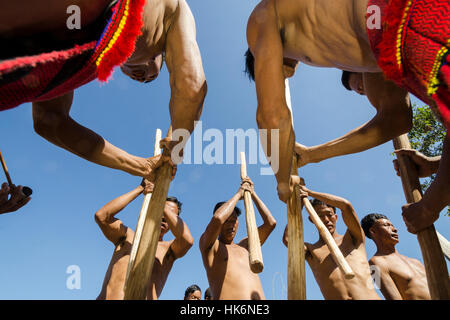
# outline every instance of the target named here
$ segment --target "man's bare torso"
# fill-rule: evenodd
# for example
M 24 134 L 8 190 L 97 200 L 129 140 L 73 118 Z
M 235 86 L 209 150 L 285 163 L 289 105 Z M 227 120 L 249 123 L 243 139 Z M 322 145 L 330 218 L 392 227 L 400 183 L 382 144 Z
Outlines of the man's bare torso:
M 219 241 L 217 252 L 215 255 L 211 250 L 208 257 L 204 257 L 206 269 L 210 286 L 214 299 L 219 300 L 260 300 L 265 298 L 261 283 L 258 275 L 252 272 L 249 265 L 249 253 L 247 249 L 242 246 L 235 244 L 224 244 Z
M 0 3 L 0 38 L 10 38 L 31 37 L 34 35 L 45 33 L 45 35 L 55 41 L 73 39 L 82 42 L 83 38 L 91 39 L 89 26 L 105 13 L 112 0 L 27 0 L 19 2 L 2 0 Z M 178 7 L 178 0 L 147 0 L 144 10 L 144 21 L 143 34 L 137 41 L 146 41 L 147 47 L 154 48 L 153 52 L 149 52 L 149 56 L 164 51 L 165 35 L 170 25 L 170 21 Z M 80 15 L 81 29 L 74 28 L 70 29 L 67 26 L 67 21 L 74 12 L 66 10 L 72 5 L 77 5 L 80 9 Z
M 326 244 L 322 241 L 312 244 L 305 243 L 307 249 L 306 258 L 325 299 L 330 300 L 359 300 L 380 299 L 374 288 L 367 259 L 364 243 L 355 246 L 349 231 L 343 236 L 335 238 L 336 242 L 348 263 L 356 275 L 353 279 L 345 279 L 343 274 L 334 261 Z
M 101 292 L 97 299 L 100 300 L 123 300 L 124 296 L 124 287 L 129 260 L 134 236 L 134 232 L 128 227 L 127 232 L 126 239 L 117 245 L 115 249 L 105 276 Z M 175 260 L 170 250 L 171 241 L 159 241 L 155 256 L 155 260 L 153 268 L 147 295 L 147 299 L 152 300 L 156 300 L 160 295 L 173 265 Z
M 398 253 L 392 253 L 392 254 L 380 256 L 375 256 L 371 258 L 370 262 L 389 274 L 401 295 L 404 300 L 425 300 L 430 298 L 426 275 L 424 267 L 418 260 L 407 257 Z M 380 273 L 383 277 L 383 272 Z
M 265 14 L 273 14 L 277 16 L 278 26 L 283 42 L 284 56 L 313 66 L 326 67 L 333 67 L 358 72 L 380 72 L 370 47 L 366 29 L 366 15 L 368 0 L 298 0 L 294 1 L 288 0 L 264 0 L 256 7 L 254 13 L 262 20 Z

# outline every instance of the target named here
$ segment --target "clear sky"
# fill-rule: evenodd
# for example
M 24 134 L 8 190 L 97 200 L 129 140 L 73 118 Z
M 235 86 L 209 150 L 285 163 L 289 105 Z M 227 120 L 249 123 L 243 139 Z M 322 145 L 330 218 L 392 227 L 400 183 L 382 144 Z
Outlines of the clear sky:
M 95 299 L 99 293 L 114 247 L 102 234 L 94 220 L 95 211 L 111 200 L 135 188 L 142 179 L 90 163 L 51 144 L 33 132 L 30 103 L 0 114 L 0 146 L 14 183 L 32 187 L 34 192 L 32 201 L 18 212 L 0 216 L 0 299 Z M 190 0 L 189 4 L 196 19 L 198 41 L 209 88 L 202 115 L 203 131 L 214 128 L 225 134 L 226 129 L 257 128 L 255 86 L 244 76 L 244 53 L 247 48 L 245 36 L 246 24 L 249 14 L 258 1 L 231 0 L 227 1 Z M 155 128 L 161 128 L 165 133 L 169 125 L 168 103 L 170 94 L 167 70 L 165 66 L 159 78 L 151 84 L 141 84 L 128 79 L 118 69 L 109 83 L 103 86 L 94 81 L 76 91 L 71 114 L 76 121 L 100 134 L 110 142 L 130 153 L 142 156 L 152 156 Z M 401 183 L 392 166 L 392 142 L 365 152 L 309 165 L 299 171 L 310 189 L 335 194 L 346 198 L 352 202 L 360 218 L 371 212 L 385 213 L 398 229 L 400 242 L 397 247 L 400 253 L 423 261 L 416 236 L 408 234 L 401 217 L 401 207 L 405 202 Z M 168 194 L 176 196 L 183 202 L 182 216 L 192 233 L 196 243 L 183 259 L 176 261 L 160 299 L 182 299 L 186 288 L 195 283 L 204 291 L 208 285 L 198 246 L 199 239 L 210 219 L 215 202 L 228 200 L 238 189 L 240 182 L 240 165 L 180 165 Z M 369 120 L 376 113 L 365 98 L 344 89 L 340 82 L 340 71 L 301 66 L 290 83 L 297 141 L 309 146 L 325 142 L 341 135 Z M 287 250 L 281 241 L 286 221 L 286 205 L 278 200 L 274 176 L 260 176 L 260 165 L 248 165 L 248 174 L 254 181 L 256 191 L 279 223 L 262 248 L 265 268 L 260 276 L 267 299 L 285 299 L 287 286 Z M 128 226 L 135 228 L 143 197 L 141 196 L 117 216 Z M 81 289 L 70 290 L 66 287 L 67 267 L 77 264 L 81 271 Z M 308 266 L 306 266 L 307 299 L 323 299 L 322 295 Z M 303 212 L 305 241 L 316 242 L 318 234 Z M 450 238 L 450 227 L 447 217 L 441 217 L 435 226 L 446 238 Z M 245 236 L 245 219 L 242 214 L 236 241 Z M 369 259 L 375 252 L 375 244 L 367 239 L 366 248 Z M 346 229 L 339 215 L 337 232 L 344 233 Z M 262 220 L 256 211 L 258 224 Z M 0 173 L 0 181 L 7 180 Z

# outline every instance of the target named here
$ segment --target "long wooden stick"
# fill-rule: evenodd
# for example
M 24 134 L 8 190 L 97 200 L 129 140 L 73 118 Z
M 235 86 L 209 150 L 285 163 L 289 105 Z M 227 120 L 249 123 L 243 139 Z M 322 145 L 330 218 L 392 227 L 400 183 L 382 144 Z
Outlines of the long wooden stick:
M 302 204 L 298 196 L 298 186 L 296 186 L 294 191 L 289 199 L 287 203 L 288 246 L 288 300 L 306 300 L 305 262 L 305 251 L 303 231 L 302 208 Z M 285 92 L 287 105 L 291 112 L 292 119 L 293 119 L 289 83 L 287 78 L 285 81 Z M 293 156 L 291 174 L 294 175 L 298 175 L 297 156 L 294 154 Z
M 333 259 L 343 273 L 346 279 L 351 279 L 356 276 L 340 250 L 331 234 L 322 221 L 313 207 L 308 198 L 304 197 L 303 199 L 303 203 L 312 221 L 318 230 L 321 237 L 324 241 L 329 249 Z M 302 180 L 303 184 L 304 182 L 303 178 Z
M 260 273 L 264 268 L 263 258 L 262 257 L 261 246 L 258 229 L 256 223 L 256 221 L 251 193 L 248 191 L 244 191 L 244 200 L 246 219 L 247 232 L 248 236 L 248 240 L 249 260 L 250 268 L 253 273 Z M 245 152 L 240 152 L 241 168 L 241 179 L 245 179 L 247 175 Z
M 7 179 L 9 185 L 12 186 L 12 181 L 10 177 L 9 172 L 7 168 L 6 164 L 2 155 L 0 151 L 0 161 L 2 165 L 3 169 L 4 172 Z
M 142 300 L 146 299 L 150 276 L 151 276 L 154 263 L 155 255 L 160 235 L 162 218 L 172 175 L 172 168 L 169 163 L 165 163 L 157 170 L 155 185 L 153 193 L 149 203 L 140 241 L 138 247 L 134 264 L 129 273 L 128 281 L 124 289 L 125 293 L 124 300 Z M 164 149 L 164 155 L 169 157 L 168 151 Z M 171 127 L 167 136 L 171 137 Z
M 432 299 L 441 300 L 446 300 L 450 299 L 450 284 L 448 271 L 434 226 L 432 225 L 417 234 L 419 244 L 421 249 L 425 267 L 430 294 Z M 419 202 L 422 198 L 422 193 L 417 171 L 410 159 L 404 156 L 397 155 L 402 183 L 406 199 L 408 203 Z M 395 150 L 404 148 L 411 149 L 408 137 L 404 134 L 394 139 L 393 142 Z
M 143 203 L 141 208 L 135 233 L 129 261 L 127 271 L 125 286 L 126 287 L 128 283 L 129 274 L 133 267 L 136 258 L 136 254 L 139 246 L 144 225 L 147 215 L 148 209 L 152 195 L 153 194 L 149 193 L 145 195 Z M 154 151 L 153 156 L 157 156 L 161 154 L 160 141 L 161 141 L 162 133 L 160 129 L 158 128 L 155 135 Z

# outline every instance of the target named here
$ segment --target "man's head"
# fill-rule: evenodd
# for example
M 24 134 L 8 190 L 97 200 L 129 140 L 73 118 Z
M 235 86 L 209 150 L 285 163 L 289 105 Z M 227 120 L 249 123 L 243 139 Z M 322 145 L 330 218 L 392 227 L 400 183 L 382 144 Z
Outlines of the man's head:
M 232 214 L 231 215 L 225 222 L 222 226 L 222 228 L 219 236 L 219 240 L 226 243 L 231 243 L 236 235 L 239 224 L 238 218 L 241 214 L 241 212 L 240 208 L 236 207 L 235 207 Z M 215 205 L 215 206 L 213 214 L 223 205 L 227 202 L 220 202 Z
M 354 91 L 360 94 L 361 95 L 365 95 L 362 73 L 350 72 L 346 71 L 342 71 L 341 81 L 343 86 L 348 90 L 350 91 Z
M 172 212 L 178 215 L 179 216 L 181 212 L 182 204 L 176 197 L 167 197 L 166 199 L 164 211 Z M 161 236 L 162 236 L 169 231 L 169 227 L 168 224 L 163 216 L 161 224 Z
M 367 237 L 373 240 L 377 243 L 381 243 L 387 245 L 395 245 L 399 242 L 398 237 L 398 232 L 397 230 L 386 216 L 382 214 L 375 213 L 371 213 L 364 217 L 361 221 L 361 225 Z
M 143 83 L 147 83 L 152 81 L 157 78 L 162 67 L 164 58 L 162 53 L 158 53 L 149 55 L 149 50 L 145 38 L 141 36 L 137 39 L 136 43 L 135 50 L 128 60 L 123 64 L 121 65 L 121 69 L 124 74 L 135 80 Z
M 328 205 L 325 203 L 317 199 L 313 199 L 311 203 L 313 207 L 317 213 L 319 217 L 331 234 L 334 234 L 336 230 L 336 224 L 338 217 L 336 213 L 336 208 Z M 312 222 L 311 218 L 309 216 L 309 220 Z
M 212 300 L 212 296 L 210 288 L 207 288 L 207 289 L 204 294 L 204 300 Z
M 294 75 L 300 61 L 285 57 L 283 59 L 283 68 L 284 76 L 285 78 L 289 78 L 293 76 Z M 249 48 L 245 53 L 245 69 L 244 71 L 250 79 L 254 81 L 255 79 L 254 66 L 254 62 L 255 60 L 253 55 L 250 50 Z
M 184 300 L 201 300 L 201 291 L 200 287 L 195 284 L 194 284 L 190 286 L 185 290 Z

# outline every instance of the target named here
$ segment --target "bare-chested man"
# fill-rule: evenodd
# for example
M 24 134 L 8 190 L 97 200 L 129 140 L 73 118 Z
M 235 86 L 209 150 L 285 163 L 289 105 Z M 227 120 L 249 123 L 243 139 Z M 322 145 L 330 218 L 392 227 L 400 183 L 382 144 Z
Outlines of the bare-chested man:
M 114 244 L 115 249 L 105 276 L 101 292 L 97 298 L 100 300 L 122 300 L 124 297 L 124 287 L 131 250 L 135 232 L 125 225 L 121 221 L 114 216 L 122 210 L 142 193 L 146 194 L 153 191 L 153 184 L 144 181 L 140 186 L 126 194 L 109 202 L 95 214 L 95 219 L 106 238 Z M 157 248 L 151 277 L 149 283 L 147 295 L 147 299 L 151 300 L 155 300 L 160 296 L 172 267 L 175 260 L 184 256 L 193 244 L 193 238 L 187 226 L 179 216 L 181 209 L 181 203 L 174 197 L 168 197 L 164 209 L 164 215 L 162 220 L 160 237 Z M 163 237 L 170 230 L 176 238 L 169 241 L 164 241 Z
M 247 178 L 242 182 L 241 186 L 237 192 L 231 199 L 226 202 L 220 202 L 215 205 L 213 217 L 201 237 L 199 244 L 211 291 L 213 300 L 258 300 L 265 299 L 265 297 L 259 276 L 251 271 L 249 263 L 248 241 L 247 237 L 241 240 L 238 244 L 234 243 L 234 238 L 237 232 L 239 224 L 238 218 L 241 212 L 236 206 L 237 202 L 242 199 L 245 191 L 250 191 L 254 202 L 263 220 L 263 224 L 258 229 L 260 241 L 262 246 L 276 225 L 276 221 L 266 206 L 258 196 L 254 190 L 253 183 Z
M 125 1 L 99 0 L 27 0 L 22 2 L 8 1 L 0 1 L 0 41 L 5 49 L 0 59 L 0 110 L 5 110 L 26 102 L 33 102 L 33 118 L 35 131 L 50 142 L 94 163 L 127 172 L 134 175 L 152 179 L 152 172 L 159 164 L 159 156 L 147 159 L 129 154 L 113 145 L 91 130 L 80 125 L 71 118 L 70 113 L 76 88 L 98 77 L 95 65 L 89 60 L 82 64 L 73 61 L 63 64 L 64 68 L 71 68 L 62 73 L 54 75 L 50 72 L 61 70 L 62 66 L 50 66 L 43 71 L 35 72 L 33 68 L 39 68 L 40 64 L 36 63 L 19 72 L 7 69 L 28 54 L 34 56 L 57 50 L 82 50 L 74 45 L 90 45 L 91 40 L 98 41 L 116 4 L 118 13 L 125 7 Z M 141 83 L 153 81 L 158 75 L 165 60 L 170 76 L 171 95 L 169 105 L 172 129 L 185 129 L 191 133 L 194 128 L 194 122 L 200 117 L 207 88 L 199 49 L 196 40 L 195 21 L 186 0 L 132 0 L 126 3 L 135 9 L 129 11 L 131 21 L 125 24 L 119 37 L 115 38 L 111 46 L 122 41 L 122 47 L 115 53 L 116 57 L 125 54 L 120 50 L 132 48 L 130 54 L 123 56 L 122 71 L 131 78 Z M 81 28 L 68 28 L 69 19 L 68 8 L 74 5 L 79 7 L 81 15 Z M 128 31 L 141 17 L 136 13 L 130 13 L 142 11 L 142 26 L 133 31 Z M 92 63 L 94 69 L 79 75 L 75 73 Z M 177 142 L 167 140 L 162 143 L 171 148 Z M 10 86 L 17 86 L 19 94 L 13 94 Z M 54 80 L 39 76 L 46 74 Z M 117 19 L 127 18 L 127 13 Z M 105 63 L 109 63 L 113 57 L 109 57 Z M 37 59 L 40 63 L 46 57 Z M 181 141 L 183 147 L 187 141 Z M 122 40 L 123 34 L 128 38 Z M 15 68 L 24 67 L 18 64 Z M 23 99 L 15 100 L 22 95 Z M 86 54 L 94 54 L 88 50 Z M 139 30 L 143 33 L 138 37 Z M 134 32 L 135 39 L 130 34 Z M 45 81 L 49 82 L 43 87 Z
M 366 236 L 374 241 L 377 247 L 377 251 L 373 257 L 368 262 L 378 268 L 375 274 L 380 276 L 380 289 L 384 296 L 388 300 L 429 300 L 431 299 L 427 283 L 427 280 L 424 266 L 417 260 L 400 254 L 395 247 L 399 242 L 397 230 L 386 216 L 381 214 L 372 213 L 368 215 L 361 220 L 361 224 Z
M 321 67 L 332 67 L 344 70 L 363 73 L 364 91 L 373 104 L 393 115 L 405 112 L 410 113 L 405 104 L 410 91 L 431 106 L 448 130 L 450 126 L 450 108 L 447 69 L 442 68 L 449 56 L 441 53 L 449 50 L 448 38 L 450 31 L 448 23 L 449 3 L 435 0 L 420 0 L 413 3 L 413 7 L 408 7 L 408 1 L 366 0 L 263 0 L 255 8 L 248 19 L 247 38 L 249 49 L 246 54 L 246 70 L 255 81 L 258 101 L 257 122 L 260 129 L 279 129 L 279 144 L 275 145 L 269 138 L 265 151 L 267 156 L 271 158 L 272 148 L 278 148 L 279 162 L 274 168 L 278 184 L 277 189 L 280 199 L 286 202 L 292 191 L 290 176 L 295 140 L 291 117 L 285 98 L 285 78 L 294 75 L 298 62 Z M 339 147 L 330 146 L 328 153 L 333 156 L 354 152 L 364 144 L 364 139 L 355 146 L 349 146 L 348 142 L 341 141 Z M 420 41 L 421 50 L 413 50 L 416 36 L 411 34 L 416 27 L 430 30 Z M 405 208 L 405 216 L 411 217 L 410 211 L 418 212 L 426 207 L 423 201 Z M 399 117 L 400 124 L 390 126 L 387 130 L 403 131 L 408 127 L 401 124 L 408 117 Z M 450 169 L 440 171 L 448 189 Z M 398 27 L 409 35 L 397 44 Z M 402 25 L 405 10 L 412 16 L 407 25 Z M 381 16 L 374 15 L 372 5 L 376 5 Z M 433 19 L 428 19 L 429 11 L 435 12 Z M 381 137 L 368 140 L 369 146 Z M 387 74 L 395 83 L 386 79 L 383 73 Z M 403 62 L 397 71 L 395 64 Z M 408 69 L 412 64 L 416 70 Z M 432 223 L 428 218 L 428 225 Z M 391 16 L 388 21 L 387 14 Z M 428 73 L 433 69 L 433 74 Z
M 355 274 L 355 277 L 351 279 L 345 279 L 344 275 L 332 258 L 330 251 L 321 236 L 315 244 L 305 243 L 305 249 L 306 259 L 311 269 L 323 295 L 326 300 L 371 300 L 380 299 L 374 288 L 371 276 L 370 269 L 366 254 L 364 233 L 351 203 L 345 199 L 329 194 L 312 191 L 300 185 L 300 196 L 301 198 L 310 196 L 314 198 L 312 204 L 318 215 L 333 237 L 342 253 Z M 348 229 L 344 235 L 337 234 L 336 224 L 338 217 L 336 213 L 336 208 L 341 209 L 343 220 Z M 288 246 L 287 230 L 286 226 L 283 238 L 283 243 Z

